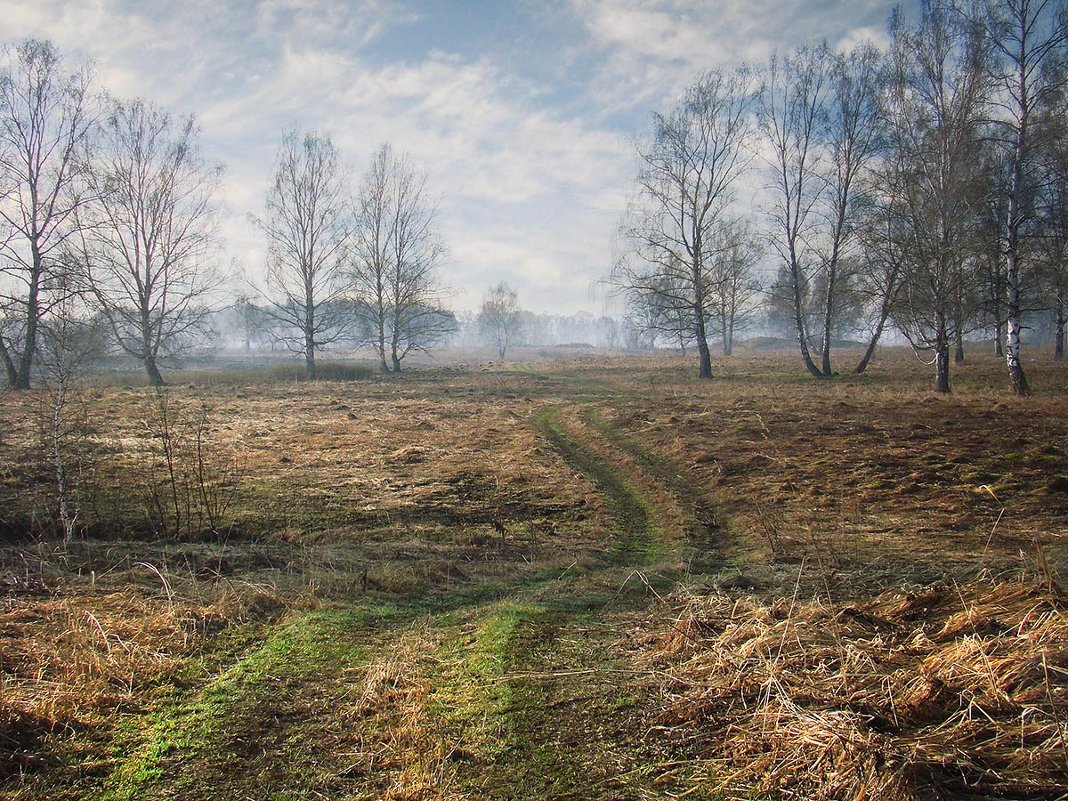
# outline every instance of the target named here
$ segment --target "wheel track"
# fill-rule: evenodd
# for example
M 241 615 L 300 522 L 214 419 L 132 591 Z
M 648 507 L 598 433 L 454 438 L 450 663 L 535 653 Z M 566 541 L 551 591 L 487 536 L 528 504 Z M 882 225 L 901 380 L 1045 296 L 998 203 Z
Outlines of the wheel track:
M 431 614 L 426 623 L 436 643 L 411 680 L 426 682 L 431 699 L 418 708 L 415 724 L 426 731 L 425 754 L 408 754 L 416 760 L 431 752 L 437 761 L 423 770 L 436 784 L 421 789 L 425 798 L 644 798 L 663 793 L 655 766 L 664 756 L 640 741 L 642 696 L 650 688 L 634 675 L 622 686 L 618 678 L 628 670 L 613 646 L 628 615 L 649 605 L 656 588 L 668 589 L 678 575 L 652 575 L 669 550 L 659 523 L 663 511 L 621 467 L 611 448 L 625 455 L 685 503 L 691 498 L 669 479 L 668 466 L 604 420 L 597 402 L 584 397 L 579 407 L 546 409 L 535 421 L 538 430 L 572 469 L 590 479 L 604 498 L 613 543 L 603 559 L 565 575 L 511 588 L 502 601 L 470 600 Z M 348 664 L 315 669 L 316 680 L 332 683 L 329 698 L 345 696 L 343 670 L 358 676 L 389 650 L 389 631 L 410 625 L 414 615 L 404 612 L 376 635 L 369 634 L 363 615 L 373 614 L 367 607 L 355 607 L 343 633 L 345 640 L 362 639 L 360 648 L 344 650 Z M 380 797 L 385 787 L 402 794 L 410 768 L 401 763 L 329 785 L 353 798 Z M 111 797 L 170 798 L 178 787 L 183 797 L 196 797 L 195 788 L 180 780 L 177 786 L 150 770 Z M 315 787 L 302 794 L 283 769 L 281 784 L 292 798 L 317 797 Z M 188 751 L 192 762 L 181 767 L 180 775 L 189 776 L 209 742 Z M 292 742 L 275 742 L 275 761 L 284 762 Z M 387 730 L 375 735 L 375 720 L 364 721 L 370 739 L 390 736 Z M 295 694 L 322 691 L 297 684 L 289 687 Z M 571 415 L 586 428 L 585 436 L 566 420 Z M 611 447 L 606 449 L 589 441 L 591 431 Z M 216 691 L 209 687 L 197 694 L 202 697 Z M 475 633 L 464 641 L 463 631 Z

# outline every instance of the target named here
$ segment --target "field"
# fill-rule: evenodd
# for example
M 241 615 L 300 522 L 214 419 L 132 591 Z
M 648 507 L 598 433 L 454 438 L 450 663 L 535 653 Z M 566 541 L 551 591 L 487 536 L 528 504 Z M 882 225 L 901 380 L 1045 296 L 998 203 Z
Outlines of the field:
M 0 561 L 0 797 L 15 799 L 431 799 L 1068 798 L 1068 614 L 1062 585 L 1068 570 L 1068 369 L 1042 358 L 1029 365 L 1035 396 L 1011 398 L 1001 362 L 977 354 L 955 371 L 952 396 L 930 393 L 930 367 L 889 348 L 864 376 L 814 382 L 787 351 L 744 352 L 718 364 L 716 380 L 700 383 L 690 361 L 676 356 L 545 359 L 509 365 L 448 364 L 396 376 L 302 383 L 251 373 L 180 373 L 165 394 L 103 380 L 77 391 L 63 435 L 80 533 L 66 546 L 58 536 L 42 394 L 7 395 L 0 444 Z

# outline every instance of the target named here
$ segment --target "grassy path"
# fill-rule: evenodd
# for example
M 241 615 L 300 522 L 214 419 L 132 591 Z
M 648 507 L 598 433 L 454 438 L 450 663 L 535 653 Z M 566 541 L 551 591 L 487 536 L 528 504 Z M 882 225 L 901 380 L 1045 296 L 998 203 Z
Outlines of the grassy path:
M 633 614 L 644 609 L 679 578 L 679 552 L 692 546 L 665 531 L 665 492 L 692 516 L 691 530 L 708 530 L 706 509 L 673 476 L 671 468 L 611 426 L 585 395 L 581 407 L 547 409 L 536 420 L 537 429 L 572 468 L 595 483 L 608 514 L 602 522 L 612 546 L 604 553 L 552 576 L 502 589 L 498 598 L 458 598 L 447 607 L 359 607 L 294 615 L 275 628 L 263 642 L 205 685 L 165 702 L 126 738 L 125 757 L 96 796 L 117 800 L 228 798 L 277 799 L 365 798 L 426 799 L 654 798 L 686 784 L 678 757 L 644 738 L 643 712 L 651 702 L 652 681 L 626 664 L 617 645 Z

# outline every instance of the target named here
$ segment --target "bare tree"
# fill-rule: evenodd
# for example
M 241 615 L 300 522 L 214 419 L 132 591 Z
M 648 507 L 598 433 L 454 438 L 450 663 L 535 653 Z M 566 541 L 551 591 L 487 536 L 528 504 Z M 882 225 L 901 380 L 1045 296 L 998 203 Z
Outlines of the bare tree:
M 713 314 L 715 230 L 733 199 L 733 186 L 751 158 L 747 144 L 750 134 L 751 77 L 745 69 L 729 73 L 710 71 L 689 88 L 676 108 L 668 115 L 654 115 L 653 141 L 638 150 L 641 164 L 637 180 L 637 196 L 620 229 L 636 259 L 620 258 L 609 281 L 632 299 L 654 299 L 690 322 L 690 335 L 698 348 L 701 378 L 712 378 L 711 354 L 708 343 L 708 323 Z
M 439 266 L 446 252 L 444 243 L 436 231 L 437 206 L 427 195 L 426 175 L 416 171 L 405 159 L 400 159 L 396 168 L 393 215 L 392 254 L 389 287 L 391 311 L 391 334 L 390 341 L 392 369 L 400 372 L 402 359 L 414 351 L 423 353 L 456 329 L 455 317 L 442 306 L 443 290 L 439 278 Z
M 713 259 L 711 269 L 713 292 L 712 302 L 717 327 L 721 336 L 723 355 L 728 356 L 732 355 L 735 336 L 751 323 L 757 300 L 761 296 L 762 286 L 756 274 L 756 267 L 763 254 L 755 233 L 747 223 L 739 220 L 729 222 L 721 226 L 718 249 Z
M 382 370 L 399 372 L 404 358 L 413 352 L 425 351 L 456 330 L 455 317 L 443 307 L 439 270 L 446 249 L 437 231 L 437 206 L 428 195 L 426 175 L 417 171 L 404 156 L 396 156 L 389 145 L 383 145 L 375 153 L 357 198 L 357 226 L 351 268 L 351 286 L 363 324 L 364 338 L 376 348 Z
M 788 57 L 772 56 L 758 95 L 757 107 L 759 126 L 771 148 L 772 187 L 775 197 L 770 210 L 773 234 L 772 240 L 785 266 L 793 308 L 794 325 L 800 353 L 807 370 L 814 376 L 824 375 L 811 356 L 807 323 L 805 289 L 811 285 L 811 272 L 819 258 L 809 243 L 814 240 L 813 230 L 817 216 L 816 208 L 825 186 L 819 171 L 819 147 L 825 124 L 825 106 L 830 88 L 830 53 L 825 44 L 819 47 L 805 47 Z
M 345 270 L 353 230 L 352 215 L 346 198 L 344 176 L 337 151 L 329 137 L 315 132 L 301 135 L 296 129 L 285 132 L 282 140 L 274 181 L 267 195 L 264 217 L 256 220 L 269 239 L 266 279 L 268 291 L 268 313 L 281 325 L 277 335 L 293 352 L 303 355 L 309 379 L 316 377 L 316 351 L 345 335 L 351 316 L 342 302 L 348 287 Z
M 363 339 L 373 345 L 378 356 L 381 372 L 389 372 L 387 333 L 390 321 L 388 289 L 392 256 L 393 215 L 390 209 L 393 198 L 392 183 L 397 171 L 397 161 L 389 144 L 383 144 L 373 154 L 371 164 L 360 187 L 356 202 L 356 224 L 353 247 L 351 286 L 356 298 Z
M 100 145 L 91 167 L 91 183 L 97 200 L 81 214 L 80 242 L 91 293 L 119 349 L 142 362 L 152 386 L 165 384 L 159 368 L 161 359 L 180 350 L 204 324 L 210 312 L 208 301 L 219 280 L 211 261 L 215 230 L 213 199 L 222 169 L 205 164 L 197 147 L 197 128 L 192 117 L 177 119 L 147 101 L 137 100 L 127 103 L 115 102 L 101 127 Z
M 866 282 L 868 290 L 872 285 L 865 275 L 865 268 L 872 265 L 864 259 L 860 231 L 869 201 L 872 168 L 885 147 L 880 96 L 885 80 L 885 66 L 879 52 L 869 44 L 862 44 L 846 54 L 836 55 L 832 63 L 827 145 L 830 152 L 829 167 L 825 174 L 827 185 L 826 243 L 823 261 L 825 280 L 821 358 L 821 370 L 825 376 L 831 374 L 831 335 L 834 321 L 844 316 L 843 309 L 853 303 Z M 881 305 L 872 324 L 870 344 L 877 343 L 885 320 Z M 876 269 L 882 288 L 890 290 L 893 286 L 884 282 L 889 276 L 885 269 Z M 854 370 L 862 373 L 868 363 L 862 359 Z
M 1040 124 L 1041 114 L 1068 86 L 1068 75 L 1062 67 L 1068 44 L 1068 7 L 1055 0 L 1000 0 L 986 3 L 984 19 L 989 39 L 996 57 L 989 61 L 997 90 L 994 95 L 994 122 L 995 138 L 1004 154 L 1009 179 L 1004 182 L 1005 199 L 1003 240 L 1006 299 L 1006 336 L 1005 357 L 1013 392 L 1020 397 L 1030 392 L 1020 357 L 1022 317 L 1021 274 L 1026 252 L 1026 240 L 1034 220 L 1035 208 L 1031 201 L 1043 179 L 1038 141 L 1043 134 Z
M 871 45 L 859 46 L 846 55 L 832 53 L 825 43 L 814 47 L 802 47 L 789 57 L 772 56 L 759 96 L 758 119 L 771 151 L 773 201 L 770 213 L 776 248 L 785 266 L 793 298 L 795 327 L 800 352 L 806 368 L 815 376 L 832 376 L 832 329 L 857 275 L 847 267 L 861 263 L 855 257 L 858 183 L 881 147 L 879 103 L 882 59 Z M 819 327 L 821 360 L 817 366 L 810 353 L 809 315 Z M 820 290 L 818 298 L 805 298 L 805 289 Z
M 30 39 L 4 49 L 0 69 L 0 224 L 5 230 L 0 230 L 0 270 L 12 289 L 1 299 L 9 324 L 0 334 L 0 354 L 10 387 L 29 389 L 40 323 L 47 312 L 64 263 L 58 255 L 74 230 L 74 215 L 85 198 L 83 179 L 86 169 L 85 148 L 93 120 L 88 69 L 66 70 L 58 50 L 49 42 Z
M 897 218 L 893 228 L 902 254 L 902 288 L 894 314 L 895 322 L 916 349 L 933 353 L 936 392 L 949 392 L 949 348 L 975 310 L 961 307 L 974 298 L 974 267 L 983 194 L 981 126 L 986 110 L 987 88 L 983 32 L 952 14 L 946 4 L 924 3 L 919 21 L 911 27 L 897 14 L 891 20 L 894 73 L 889 93 L 890 111 L 887 118 L 893 145 L 885 173 Z
M 521 330 L 522 317 L 516 291 L 504 281 L 489 289 L 482 302 L 478 316 L 478 325 L 482 336 L 496 347 L 499 361 L 503 364 L 508 347 L 514 344 Z

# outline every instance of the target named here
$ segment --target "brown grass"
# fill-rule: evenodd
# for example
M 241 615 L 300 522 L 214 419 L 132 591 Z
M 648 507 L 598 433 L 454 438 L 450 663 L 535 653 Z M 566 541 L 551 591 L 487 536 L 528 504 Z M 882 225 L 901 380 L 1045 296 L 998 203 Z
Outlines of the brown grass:
M 0 777 L 20 772 L 38 761 L 41 738 L 106 727 L 121 713 L 138 713 L 152 704 L 153 688 L 172 682 L 190 657 L 200 654 L 215 632 L 246 621 L 270 619 L 302 596 L 294 591 L 285 600 L 271 583 L 227 580 L 217 575 L 199 580 L 193 573 L 181 574 L 166 568 L 166 554 L 143 547 L 138 556 L 108 552 L 109 560 L 75 549 L 66 554 L 41 543 L 34 550 L 6 549 L 0 567 L 7 590 L 0 604 Z
M 926 388 L 926 376 L 907 353 L 886 353 L 873 375 L 822 382 L 784 373 L 797 356 L 783 352 L 748 355 L 729 363 L 719 381 L 701 383 L 680 374 L 680 361 L 651 372 L 658 388 L 620 405 L 613 422 L 681 466 L 728 518 L 735 552 L 751 563 L 796 563 L 803 558 L 822 561 L 826 575 L 864 573 L 861 583 L 891 586 L 903 579 L 930 581 L 948 571 L 958 574 L 1016 564 L 1022 551 L 1034 559 L 1036 537 L 1057 569 L 1068 566 L 1068 398 L 1065 371 L 1052 363 L 1031 365 L 1037 396 L 1017 401 L 1006 394 L 1002 363 L 976 356 L 958 374 L 960 388 L 951 397 L 938 397 Z
M 570 468 L 539 431 L 536 419 L 550 406 L 570 432 L 649 504 L 667 546 L 677 557 L 698 509 L 721 522 L 706 544 L 730 570 L 696 579 L 719 590 L 687 599 L 672 627 L 651 620 L 631 656 L 659 675 L 671 675 L 653 730 L 664 733 L 665 762 L 700 754 L 704 788 L 742 799 L 756 795 L 801 798 L 1063 797 L 1068 771 L 1068 629 L 1062 583 L 1068 555 L 1068 372 L 1049 361 L 1030 365 L 1035 398 L 1008 398 L 1002 364 L 977 356 L 954 374 L 954 396 L 933 396 L 927 369 L 905 353 L 885 352 L 867 377 L 821 382 L 803 376 L 792 353 L 759 351 L 718 365 L 713 383 L 694 380 L 692 358 L 576 359 L 515 370 L 453 367 L 397 379 L 308 385 L 193 382 L 169 390 L 179 408 L 208 408 L 207 447 L 241 469 L 232 476 L 229 541 L 192 533 L 186 543 L 152 542 L 144 506 L 146 390 L 100 386 L 82 392 L 88 419 L 77 478 L 80 521 L 89 537 L 61 553 L 27 538 L 51 534 L 54 500 L 40 455 L 33 394 L 5 398 L 6 429 L 0 444 L 0 528 L 23 539 L 0 550 L 0 774 L 40 765 L 45 735 L 106 728 L 122 712 L 141 712 L 158 701 L 156 690 L 183 682 L 182 668 L 220 644 L 219 632 L 241 620 L 269 623 L 282 609 L 423 601 L 436 594 L 519 591 L 525 577 L 593 566 L 612 535 L 599 487 Z M 322 730 L 322 743 L 375 798 L 447 798 L 455 760 L 466 759 L 440 737 L 433 658 L 454 628 L 383 636 L 368 664 L 341 678 L 355 688 Z M 976 578 L 988 570 L 1042 579 Z M 657 457 L 646 461 L 612 430 Z
M 588 483 L 574 477 L 530 425 L 545 401 L 517 393 L 517 380 L 462 374 L 456 378 L 420 384 L 387 383 L 177 387 L 168 390 L 176 417 L 206 408 L 205 449 L 220 464 L 241 466 L 232 477 L 234 499 L 227 520 L 235 536 L 256 539 L 274 535 L 306 540 L 386 527 L 399 518 L 428 529 L 457 526 L 488 529 L 495 519 L 551 528 L 544 519 L 559 517 L 561 510 L 579 507 L 591 491 Z M 145 537 L 149 509 L 143 478 L 151 473 L 147 468 L 146 417 L 151 414 L 153 395 L 151 390 L 100 388 L 82 394 L 92 424 L 81 446 L 92 452 L 93 472 L 79 481 L 80 526 L 96 534 Z M 50 477 L 36 449 L 36 401 L 29 395 L 19 395 L 7 411 L 12 422 L 0 446 L 0 458 L 23 467 L 0 481 L 0 497 L 14 513 L 6 522 L 23 527 L 38 526 L 52 517 Z
M 360 779 L 362 785 L 376 797 L 393 801 L 424 801 L 453 799 L 457 794 L 450 792 L 456 748 L 441 736 L 439 721 L 431 710 L 434 689 L 427 675 L 428 666 L 435 660 L 439 645 L 426 628 L 414 628 L 397 637 L 379 656 L 364 668 L 357 692 L 338 713 L 348 733 L 343 746 L 343 755 L 349 763 L 344 775 Z
M 960 586 L 940 584 L 909 592 L 893 591 L 856 605 L 784 598 L 769 605 L 752 597 L 707 596 L 685 602 L 675 623 L 645 643 L 646 658 L 675 677 L 657 724 L 683 730 L 701 746 L 710 779 L 728 797 L 918 799 L 975 797 L 1060 798 L 1068 771 L 1068 629 L 1065 594 L 1045 580 L 986 580 Z
M 171 675 L 177 664 L 199 643 L 209 611 L 148 597 L 132 590 L 42 598 L 7 598 L 0 614 L 0 739 L 3 743 L 0 775 L 8 776 L 26 766 L 40 736 L 64 730 L 73 731 L 99 723 L 116 712 L 141 709 L 147 688 Z

